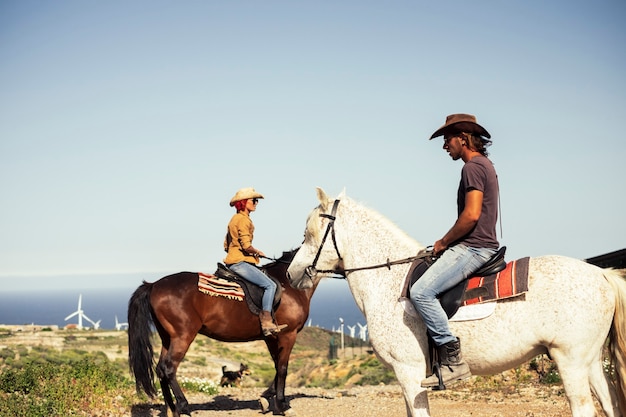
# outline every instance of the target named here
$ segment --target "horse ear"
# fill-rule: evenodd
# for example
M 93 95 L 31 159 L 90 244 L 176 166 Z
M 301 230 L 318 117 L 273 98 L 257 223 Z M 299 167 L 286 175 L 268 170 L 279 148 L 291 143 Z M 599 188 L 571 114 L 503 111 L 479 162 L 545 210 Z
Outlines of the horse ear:
M 329 198 L 325 192 L 321 187 L 316 187 L 317 195 L 319 201 L 323 210 L 326 211 L 328 208 L 329 203 L 330 199 Z
M 346 196 L 346 188 L 344 187 L 342 191 L 337 198 L 337 199 L 341 199 L 340 200 L 345 198 Z

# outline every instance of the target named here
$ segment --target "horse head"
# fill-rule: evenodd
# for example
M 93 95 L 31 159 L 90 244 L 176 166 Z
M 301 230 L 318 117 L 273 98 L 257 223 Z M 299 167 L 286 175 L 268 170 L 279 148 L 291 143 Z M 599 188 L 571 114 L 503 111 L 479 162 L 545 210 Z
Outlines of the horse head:
M 335 222 L 344 193 L 333 200 L 327 196 L 323 189 L 317 187 L 317 196 L 320 203 L 309 215 L 307 219 L 304 236 L 304 241 L 298 252 L 293 259 L 287 271 L 287 275 L 293 288 L 306 289 L 317 285 L 320 279 L 329 274 L 343 274 L 342 267 L 342 260 L 335 232 Z
M 373 269 L 411 262 L 422 246 L 377 212 L 357 203 L 345 195 L 345 190 L 335 199 L 329 198 L 321 188 L 317 188 L 317 196 L 320 203 L 309 215 L 306 224 L 304 241 L 298 253 L 294 258 L 287 272 L 288 279 L 294 288 L 305 289 L 317 284 L 321 278 L 330 274 L 341 275 L 347 278 L 350 273 L 361 270 Z M 390 255 L 393 251 L 405 253 L 406 258 L 391 260 Z

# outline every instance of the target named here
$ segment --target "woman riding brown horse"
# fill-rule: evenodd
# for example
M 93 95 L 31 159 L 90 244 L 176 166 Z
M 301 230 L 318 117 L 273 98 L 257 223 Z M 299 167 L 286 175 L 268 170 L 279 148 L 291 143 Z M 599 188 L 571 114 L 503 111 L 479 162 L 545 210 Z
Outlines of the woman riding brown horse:
M 263 291 L 261 311 L 258 315 L 264 336 L 271 336 L 279 333 L 288 326 L 284 324 L 280 325 L 273 322 L 272 308 L 277 286 L 275 282 L 264 274 L 257 266 L 261 258 L 266 255 L 259 249 L 252 246 L 255 228 L 251 218 L 251 213 L 256 211 L 259 200 L 264 198 L 262 194 L 258 193 L 253 187 L 239 189 L 230 201 L 230 206 L 236 208 L 236 213 L 229 222 L 224 242 L 224 248 L 227 253 L 224 263 L 234 272 L 247 281 L 260 287 Z
M 276 373 L 273 382 L 261 396 L 268 401 L 276 395 L 275 411 L 282 414 L 289 406 L 284 393 L 289 359 L 297 334 L 304 326 L 309 314 L 310 301 L 315 289 L 297 290 L 291 287 L 286 277 L 286 268 L 298 249 L 284 253 L 280 259 L 262 267 L 267 274 L 279 280 L 283 288 L 280 304 L 275 312 L 276 320 L 289 326 L 274 337 L 264 337 L 257 317 L 249 309 L 246 303 L 224 297 L 206 295 L 198 290 L 198 273 L 182 272 L 165 277 L 153 283 L 144 282 L 133 294 L 129 302 L 128 314 L 129 364 L 134 375 L 138 392 L 142 390 L 152 398 L 157 394 L 154 379 L 155 370 L 160 383 L 165 401 L 175 417 L 179 417 L 181 413 L 188 413 L 188 403 L 176 379 L 177 370 L 196 334 L 202 334 L 216 340 L 230 342 L 264 340 L 274 362 Z M 161 354 L 155 369 L 153 359 L 153 348 L 151 343 L 152 325 L 156 328 L 162 342 Z

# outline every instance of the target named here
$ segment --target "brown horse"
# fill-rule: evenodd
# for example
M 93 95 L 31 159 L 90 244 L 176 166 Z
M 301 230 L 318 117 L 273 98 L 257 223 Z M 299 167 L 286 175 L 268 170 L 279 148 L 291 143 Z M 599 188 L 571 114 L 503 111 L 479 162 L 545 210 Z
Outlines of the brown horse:
M 188 403 L 176 379 L 177 370 L 190 345 L 198 333 L 220 341 L 233 342 L 264 340 L 274 362 L 276 374 L 268 389 L 261 394 L 263 411 L 268 407 L 270 399 L 275 396 L 275 412 L 282 414 L 290 407 L 285 398 L 285 387 L 289 358 L 298 333 L 304 326 L 309 314 L 310 301 L 315 289 L 299 290 L 292 288 L 286 277 L 286 270 L 297 249 L 290 252 L 285 252 L 281 258 L 261 268 L 281 282 L 283 289 L 280 303 L 275 312 L 277 323 L 288 324 L 287 328 L 274 337 L 263 338 L 258 317 L 251 313 L 246 303 L 222 297 L 206 295 L 198 290 L 198 273 L 182 272 L 164 277 L 153 283 L 144 282 L 133 294 L 129 302 L 128 315 L 129 365 L 135 377 L 137 392 L 142 390 L 153 399 L 157 393 L 154 382 L 155 371 L 151 338 L 153 324 L 162 340 L 162 349 L 156 368 L 156 375 L 159 379 L 166 404 L 175 417 L 188 413 Z

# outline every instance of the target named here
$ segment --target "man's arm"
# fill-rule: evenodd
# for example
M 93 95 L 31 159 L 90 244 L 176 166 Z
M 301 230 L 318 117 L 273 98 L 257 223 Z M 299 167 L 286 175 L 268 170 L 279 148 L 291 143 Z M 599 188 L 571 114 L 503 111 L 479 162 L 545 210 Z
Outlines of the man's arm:
M 458 240 L 469 233 L 473 229 L 481 215 L 483 196 L 483 192 L 478 190 L 472 190 L 466 193 L 464 210 L 461 213 L 452 228 L 446 233 L 444 237 L 436 242 L 433 247 L 434 254 L 438 255 L 447 249 L 450 244 Z

